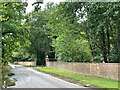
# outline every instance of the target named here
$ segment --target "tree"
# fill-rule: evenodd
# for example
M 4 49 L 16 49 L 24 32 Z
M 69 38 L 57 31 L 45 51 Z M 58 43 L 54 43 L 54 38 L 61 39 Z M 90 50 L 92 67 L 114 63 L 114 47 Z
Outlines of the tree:
M 76 15 L 75 12 L 76 14 L 75 10 L 76 12 L 74 5 L 75 7 L 75 3 L 71 4 L 73 3 L 61 3 L 57 5 L 52 4 L 48 4 L 48 8 L 46 10 L 46 14 L 47 12 L 46 18 L 48 21 L 48 22 L 46 26 L 51 30 L 51 34 L 53 38 L 52 40 L 53 42 L 52 46 L 55 47 L 55 51 L 57 56 L 60 61 L 79 62 L 91 62 L 91 55 L 89 47 L 87 44 L 88 43 L 86 39 L 84 39 L 78 34 L 83 33 L 85 32 L 81 32 L 81 28 L 78 26 L 80 26 L 78 22 L 77 21 Z
M 49 51 L 50 45 L 50 41 L 51 41 L 49 37 L 48 29 L 46 28 L 45 27 L 45 26 L 47 22 L 44 18 L 44 12 L 40 10 L 39 11 L 35 11 L 33 12 L 29 15 L 30 19 L 30 21 L 28 23 L 30 31 L 30 34 L 28 38 L 31 44 L 30 45 L 27 50 L 29 51 L 29 53 L 36 55 L 37 59 L 37 65 L 45 66 L 46 64 L 45 65 L 45 60 L 46 56 Z
M 23 23 L 23 21 L 21 21 L 25 19 L 24 15 L 25 11 L 26 3 L 20 2 L 13 3 L 11 2 L 4 2 L 2 5 L 2 11 L 1 9 L 2 15 L 1 19 L 2 25 L 2 61 L 3 63 L 7 63 L 10 60 L 11 52 L 15 50 L 16 48 L 17 47 L 18 47 L 26 41 L 25 36 L 26 36 L 28 32 L 25 26 L 21 23 Z
M 103 61 L 107 63 L 110 62 L 119 62 L 119 56 L 118 58 L 119 54 L 120 53 L 116 53 L 118 52 L 116 48 L 115 48 L 116 46 L 119 50 L 119 47 L 117 45 L 117 37 L 118 39 L 117 34 L 119 34 L 115 32 L 120 29 L 116 28 L 118 27 L 119 16 L 118 12 L 119 14 L 119 3 L 91 3 L 87 4 L 86 13 L 87 11 L 87 24 L 86 24 L 88 28 L 87 27 L 88 33 L 92 34 L 90 35 L 95 37 L 92 37 L 92 40 L 95 41 L 94 43 L 97 48 L 99 48 L 100 52 L 99 52 L 102 56 L 103 57 Z

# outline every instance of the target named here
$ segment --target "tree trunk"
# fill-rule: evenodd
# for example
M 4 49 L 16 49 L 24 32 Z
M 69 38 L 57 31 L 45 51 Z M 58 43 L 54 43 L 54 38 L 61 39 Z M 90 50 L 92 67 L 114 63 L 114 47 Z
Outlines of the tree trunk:
M 108 56 L 107 54 L 108 59 L 108 63 L 110 60 L 110 56 L 109 58 L 110 54 L 110 38 L 108 26 L 106 30 L 107 38 L 107 52 Z
M 105 33 L 103 29 L 102 29 L 101 33 L 101 37 L 102 47 L 102 52 L 105 64 L 106 63 L 108 63 L 107 58 L 106 46 L 105 39 Z
M 120 61 L 120 23 L 118 23 L 117 32 L 117 44 L 118 54 L 117 52 L 118 58 L 118 64 Z
M 37 53 L 37 65 L 40 66 L 46 66 L 45 55 L 45 53 L 43 52 L 39 52 L 41 53 Z
M 90 38 L 89 32 L 86 30 L 86 35 L 87 33 L 86 38 L 88 41 L 88 42 L 92 56 L 93 59 L 95 55 L 94 48 L 92 45 L 91 41 L 92 41 Z
M 38 53 L 36 53 L 37 57 L 36 65 L 39 66 L 39 57 Z
M 46 62 L 45 58 L 46 56 L 44 52 L 41 52 L 40 59 L 41 57 L 41 66 L 46 66 Z
M 94 58 L 95 55 L 94 55 L 94 49 L 92 48 L 92 45 L 89 43 L 89 47 L 90 47 L 91 52 L 92 56 Z M 89 42 L 89 41 L 88 41 Z

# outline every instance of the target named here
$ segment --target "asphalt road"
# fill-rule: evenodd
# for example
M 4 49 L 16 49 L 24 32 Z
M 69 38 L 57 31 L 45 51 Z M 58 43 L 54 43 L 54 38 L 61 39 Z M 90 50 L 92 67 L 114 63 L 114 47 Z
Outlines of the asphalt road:
M 85 87 L 81 86 L 65 81 L 52 76 L 41 72 L 35 70 L 29 67 L 24 67 L 20 65 L 15 65 L 11 64 L 11 65 L 13 68 L 11 69 L 11 73 L 12 71 L 15 75 L 11 77 L 14 78 L 18 81 L 16 81 L 16 85 L 9 88 L 83 88 Z

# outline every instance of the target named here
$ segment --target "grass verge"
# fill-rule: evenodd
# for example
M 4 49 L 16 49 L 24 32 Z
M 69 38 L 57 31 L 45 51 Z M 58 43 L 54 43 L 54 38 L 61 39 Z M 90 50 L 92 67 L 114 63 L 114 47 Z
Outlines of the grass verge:
M 88 84 L 92 86 L 94 86 L 100 88 L 118 88 L 119 85 L 120 87 L 120 82 L 119 80 L 119 84 L 117 80 L 115 80 L 104 78 L 93 76 L 84 75 L 71 72 L 60 70 L 53 69 L 45 67 L 35 67 L 35 69 L 46 73 L 58 75 L 62 76 L 66 78 L 69 78 L 76 81 L 85 85 Z
M 10 72 L 11 66 L 6 64 L 7 65 L 2 66 L 2 87 L 5 88 L 12 86 L 14 86 L 16 81 L 14 81 L 16 80 L 9 78 L 15 74 Z
M 14 86 L 16 81 L 16 80 L 8 78 L 6 80 L 5 86 L 7 87 Z

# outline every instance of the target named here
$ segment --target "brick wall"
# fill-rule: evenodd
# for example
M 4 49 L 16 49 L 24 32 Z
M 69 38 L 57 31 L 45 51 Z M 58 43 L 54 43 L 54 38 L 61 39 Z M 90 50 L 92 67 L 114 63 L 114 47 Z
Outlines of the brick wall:
M 48 62 L 46 63 L 47 67 L 51 68 L 55 68 L 56 69 L 70 71 L 75 72 L 81 74 L 96 76 L 102 77 L 109 78 L 117 80 L 120 80 L 119 76 L 118 78 L 119 74 L 118 76 L 119 73 L 118 73 L 120 70 L 120 64 L 116 63 L 75 63 L 61 62 Z
M 34 62 L 19 62 L 17 63 L 21 65 L 32 66 L 36 66 L 36 63 Z

